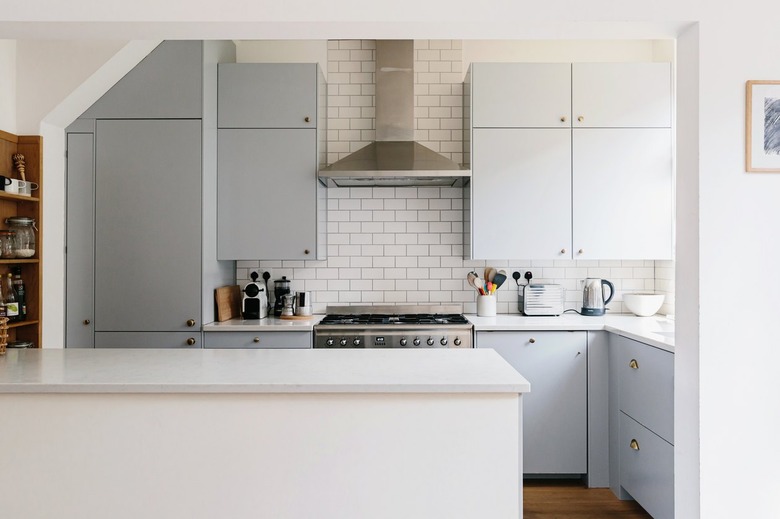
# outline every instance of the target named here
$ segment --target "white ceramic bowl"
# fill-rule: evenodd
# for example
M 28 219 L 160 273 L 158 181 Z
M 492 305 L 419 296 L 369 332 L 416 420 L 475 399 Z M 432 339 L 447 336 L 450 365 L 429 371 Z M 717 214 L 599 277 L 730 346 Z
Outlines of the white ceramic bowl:
M 654 314 L 659 310 L 663 303 L 665 298 L 665 294 L 635 293 L 627 293 L 623 295 L 623 301 L 628 310 L 634 314 L 642 317 L 655 315 Z

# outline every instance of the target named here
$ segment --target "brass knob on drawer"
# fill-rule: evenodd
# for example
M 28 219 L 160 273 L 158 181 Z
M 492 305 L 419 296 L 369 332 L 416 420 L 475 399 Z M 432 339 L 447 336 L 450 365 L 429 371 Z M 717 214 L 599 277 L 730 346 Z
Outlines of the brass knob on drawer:
M 632 439 L 630 442 L 630 447 L 632 450 L 639 451 L 640 449 L 639 445 L 636 439 Z
M 579 122 L 583 122 L 584 120 L 584 116 L 579 116 L 578 119 Z
M 561 116 L 560 119 L 561 122 L 566 122 L 566 118 L 565 116 Z
M 258 337 L 254 337 L 253 340 L 254 343 L 258 343 L 260 342 L 260 338 Z
M 584 248 L 583 250 L 582 248 L 578 250 L 578 254 L 580 254 L 580 255 L 584 253 Z
M 89 319 L 85 319 L 83 322 L 84 325 L 88 325 L 92 323 L 91 322 Z
M 196 343 L 196 339 L 191 337 L 186 340 L 187 345 L 191 346 L 195 344 Z
M 307 115 L 304 119 L 304 121 L 308 123 L 309 121 L 310 123 L 310 117 L 308 116 Z
M 563 248 L 560 250 L 560 254 L 566 254 L 566 250 L 567 249 Z
M 631 359 L 631 360 L 629 363 L 629 367 L 633 369 L 637 369 L 639 368 L 638 363 L 636 360 L 637 359 Z
M 528 342 L 532 344 L 534 344 L 536 341 L 536 339 L 534 338 L 530 338 Z
M 309 249 L 305 249 L 304 252 L 305 255 L 309 255 L 310 254 L 310 250 Z
M 189 319 L 186 321 L 186 325 L 189 327 L 191 327 L 195 326 L 196 322 L 194 319 Z

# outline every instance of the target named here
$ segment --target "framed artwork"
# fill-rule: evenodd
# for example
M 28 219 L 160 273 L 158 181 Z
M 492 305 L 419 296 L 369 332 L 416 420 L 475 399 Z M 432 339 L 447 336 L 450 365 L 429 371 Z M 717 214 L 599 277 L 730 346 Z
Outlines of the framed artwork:
M 760 80 L 751 80 L 746 82 L 746 172 L 780 172 L 780 81 Z

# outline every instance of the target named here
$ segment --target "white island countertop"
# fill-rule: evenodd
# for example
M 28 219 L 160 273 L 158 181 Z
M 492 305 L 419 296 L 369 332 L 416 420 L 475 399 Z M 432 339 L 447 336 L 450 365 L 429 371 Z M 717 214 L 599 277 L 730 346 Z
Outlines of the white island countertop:
M 566 314 L 559 316 L 532 317 L 515 314 L 500 314 L 494 317 L 479 317 L 475 315 L 466 315 L 469 321 L 473 323 L 476 331 L 605 331 L 618 334 L 671 352 L 675 351 L 674 332 L 674 321 L 659 315 L 647 317 L 638 317 L 627 314 L 608 315 L 595 317 Z
M 0 393 L 522 393 L 530 391 L 529 382 L 492 350 L 464 349 L 355 349 L 259 350 L 95 349 L 19 349 L 0 357 Z

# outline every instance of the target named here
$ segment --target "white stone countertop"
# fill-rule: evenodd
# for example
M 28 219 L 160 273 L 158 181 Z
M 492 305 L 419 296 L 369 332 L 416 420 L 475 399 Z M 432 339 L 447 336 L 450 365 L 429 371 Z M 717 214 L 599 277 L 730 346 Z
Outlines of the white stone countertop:
M 0 360 L 0 393 L 344 393 L 524 393 L 530 390 L 529 382 L 492 349 L 344 349 L 262 350 L 254 349 L 228 350 L 132 349 L 10 349 Z
M 626 314 L 608 315 L 596 317 L 582 316 L 575 314 L 565 314 L 560 316 L 530 317 L 514 314 L 500 314 L 494 317 L 479 317 L 475 315 L 466 315 L 469 321 L 473 323 L 476 331 L 559 331 L 574 330 L 597 331 L 602 330 L 618 334 L 671 352 L 675 351 L 674 332 L 674 321 L 659 315 L 648 317 L 638 317 Z
M 318 323 L 325 315 L 317 314 L 308 319 L 302 319 L 288 320 L 270 316 L 263 319 L 252 319 L 248 320 L 240 319 L 236 319 L 220 322 L 214 322 L 203 325 L 203 332 L 269 331 L 312 331 L 314 325 Z

